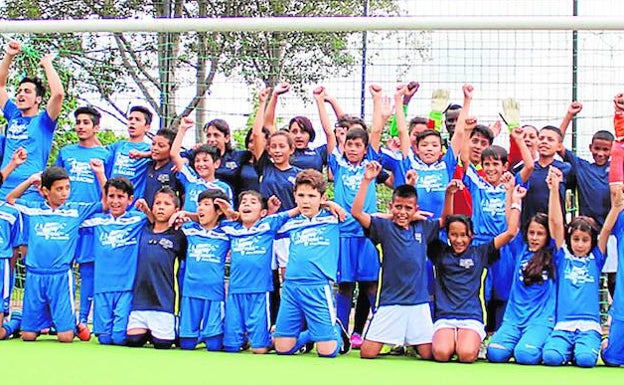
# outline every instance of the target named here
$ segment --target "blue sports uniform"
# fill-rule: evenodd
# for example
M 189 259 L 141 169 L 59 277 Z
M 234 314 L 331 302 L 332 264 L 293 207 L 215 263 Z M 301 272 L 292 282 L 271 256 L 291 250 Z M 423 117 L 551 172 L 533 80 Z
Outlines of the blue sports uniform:
M 274 290 L 272 277 L 271 262 L 273 255 L 273 242 L 278 229 L 289 219 L 287 211 L 278 214 L 269 216 L 263 218 L 250 228 L 246 228 L 240 222 L 223 222 L 221 229 L 231 238 L 231 260 L 229 285 L 226 306 L 224 344 L 226 351 L 237 352 L 244 345 L 246 332 L 252 348 L 265 348 L 271 345 L 269 330 L 270 325 L 269 302 L 269 292 Z
M 4 169 L 9 163 L 14 152 L 21 147 L 25 148 L 28 154 L 27 160 L 7 177 L 0 188 L 0 198 L 4 199 L 8 193 L 33 174 L 45 169 L 50 152 L 54 132 L 57 122 L 51 118 L 46 110 L 33 117 L 24 117 L 14 102 L 8 100 L 3 109 L 3 114 L 8 121 L 7 125 L 3 159 L 0 168 Z M 23 196 L 25 198 L 38 197 L 39 193 L 33 188 L 29 188 Z
M 107 213 L 99 213 L 86 220 L 81 227 L 93 229 L 93 242 L 90 246 L 95 258 L 94 271 L 94 314 L 93 331 L 98 337 L 100 343 L 107 344 L 124 345 L 126 338 L 126 329 L 132 301 L 132 288 L 136 274 L 139 239 L 140 234 L 147 221 L 146 217 L 142 212 L 131 210 L 116 218 Z
M 142 152 L 150 151 L 150 145 L 145 142 L 131 142 L 126 140 L 122 140 L 112 144 L 106 148 L 110 151 L 110 155 L 106 163 L 107 175 L 110 178 L 120 176 L 126 177 L 133 184 L 135 201 L 144 196 L 146 181 L 146 175 L 149 158 L 133 159 L 129 156 L 130 151 L 135 150 Z
M 223 191 L 231 202 L 233 197 L 231 188 L 228 184 L 217 179 L 209 182 L 202 179 L 197 174 L 188 164 L 184 164 L 178 174 L 178 178 L 185 191 L 185 199 L 183 209 L 189 212 L 196 212 L 198 203 L 197 200 L 200 194 L 207 189 L 215 189 Z
M 553 332 L 546 342 L 543 355 L 544 363 L 548 365 L 563 365 L 569 362 L 573 362 L 580 367 L 592 367 L 596 365 L 601 344 L 602 329 L 600 323 L 600 274 L 606 258 L 597 245 L 588 256 L 580 257 L 571 254 L 565 243 L 555 254 L 555 264 L 557 271 L 557 297 L 556 324 Z
M 22 219 L 20 213 L 13 207 L 4 202 L 0 202 L 0 284 L 1 310 L 5 316 L 9 314 L 11 295 L 14 283 L 14 272 L 11 267 L 10 260 L 13 255 L 13 249 L 19 246 L 21 239 L 20 235 L 22 231 Z
M 251 152 L 245 150 L 244 155 L 241 159 L 240 171 L 239 190 L 237 193 L 250 190 L 259 191 L 260 189 L 259 178 L 258 171 L 255 166 L 252 162 L 253 156 Z M 235 196 L 235 201 L 237 201 L 238 196 Z
M 103 209 L 100 202 L 91 204 L 68 202 L 53 210 L 46 202 L 34 202 L 24 199 L 16 199 L 15 207 L 28 219 L 28 252 L 25 259 L 27 277 L 25 286 L 22 331 L 37 332 L 50 326 L 53 322 L 59 332 L 74 331 L 76 324 L 74 305 L 74 285 L 71 267 L 76 250 L 79 226 L 88 217 Z
M 215 178 L 228 184 L 234 193 L 235 197 L 243 191 L 244 191 L 243 187 L 240 183 L 240 177 L 241 167 L 243 164 L 247 151 L 239 151 L 230 149 L 225 151 L 220 160 L 220 165 L 215 171 Z
M 169 187 L 181 197 L 184 192 L 184 190 L 180 182 L 177 177 L 177 173 L 173 171 L 174 164 L 172 160 L 157 169 L 155 167 L 155 162 L 152 160 L 147 164 L 145 191 L 143 197 L 147 202 L 149 207 L 152 207 L 155 194 L 160 189 L 164 187 Z
M 302 170 L 307 169 L 314 169 L 322 173 L 323 167 L 327 162 L 327 145 L 322 145 L 313 149 L 308 148 L 304 149 L 295 149 L 291 163 L 294 166 Z
M 264 152 L 256 166 L 260 178 L 259 183 L 260 189 L 259 191 L 266 199 L 274 195 L 280 200 L 281 204 L 279 212 L 290 210 L 296 206 L 293 191 L 295 178 L 301 170 L 297 167 L 291 166 L 285 170 L 281 170 L 274 166 L 267 153 L 268 152 Z
M 624 365 L 624 274 L 621 273 L 616 275 L 615 292 L 610 310 L 610 314 L 612 321 L 609 332 L 608 344 L 602 353 L 602 358 L 605 364 L 615 366 Z M 617 238 L 618 266 L 624 266 L 624 211 L 619 214 L 612 232 Z
M 541 361 L 543 345 L 553 329 L 555 320 L 556 284 L 554 277 L 546 271 L 541 272 L 543 281 L 529 284 L 525 284 L 523 271 L 535 254 L 528 249 L 522 234 L 518 234 L 507 246 L 505 250 L 501 250 L 501 260 L 508 259 L 510 264 L 514 267 L 514 274 L 512 278 L 510 294 L 505 311 L 502 324 L 491 339 L 488 348 L 488 359 L 492 362 L 507 362 L 513 355 L 516 361 L 525 364 L 536 364 Z
M 187 237 L 188 247 L 186 255 L 186 265 L 182 298 L 180 306 L 180 341 L 182 349 L 194 349 L 198 343 L 205 342 L 207 350 L 221 350 L 223 342 L 225 309 L 224 311 L 225 289 L 225 259 L 230 247 L 229 237 L 218 227 L 213 229 L 205 229 L 197 223 L 186 223 L 182 226 L 182 230 Z
M 579 214 L 594 218 L 601 227 L 611 207 L 608 177 L 610 162 L 601 166 L 589 162 L 579 157 L 571 151 L 566 150 L 563 159 L 571 165 L 571 187 L 575 187 L 578 191 L 579 209 Z

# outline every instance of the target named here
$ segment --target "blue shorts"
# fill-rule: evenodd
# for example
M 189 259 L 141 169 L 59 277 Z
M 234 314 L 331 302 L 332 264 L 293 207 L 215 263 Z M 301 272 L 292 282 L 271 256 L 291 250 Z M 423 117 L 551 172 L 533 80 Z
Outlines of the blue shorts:
M 613 366 L 617 366 L 624 365 L 624 321 L 620 320 L 612 319 L 608 339 L 608 344 L 602 352 L 602 359 L 606 365 Z
M 313 285 L 308 285 L 285 281 L 283 285 L 280 305 L 278 313 L 274 336 L 279 337 L 297 338 L 306 322 L 311 340 L 316 342 L 322 341 L 336 340 L 335 329 L 336 317 L 331 288 L 329 284 Z
M 93 332 L 97 335 L 108 335 L 117 338 L 122 339 L 125 335 L 133 297 L 132 291 L 115 291 L 113 292 L 96 293 L 94 296 Z
M 354 237 L 350 238 L 340 238 L 340 248 L 338 270 L 338 283 L 346 282 L 377 281 L 380 267 L 379 256 L 378 250 L 368 238 L 360 237 Z
M 10 304 L 12 291 L 14 284 L 14 272 L 11 268 L 10 263 L 10 258 L 2 258 L 0 261 L 0 295 L 2 299 L 2 311 L 5 316 L 9 314 L 10 308 Z
M 39 274 L 31 272 L 27 272 L 26 277 L 23 304 L 23 318 L 21 329 L 27 332 L 39 332 L 43 329 L 54 325 L 58 332 L 74 331 L 76 327 L 75 307 L 74 298 L 74 285 L 73 274 L 70 269 L 65 272 L 52 274 Z
M 585 363 L 581 366 L 595 366 L 598 360 L 601 343 L 601 334 L 594 330 L 578 331 L 554 330 L 544 345 L 544 361 L 547 362 L 547 355 L 553 358 L 552 353 L 556 353 L 557 362 L 547 363 L 551 365 L 561 365 L 572 362 L 578 363 L 580 359 Z
M 226 299 L 225 314 L 224 337 L 223 345 L 227 348 L 234 350 L 243 346 L 248 338 L 251 348 L 263 348 L 271 346 L 270 331 L 270 301 L 269 303 L 270 292 L 263 293 L 237 294 L 229 294 Z
M 503 322 L 501 326 L 490 339 L 487 351 L 489 361 L 494 362 L 506 362 L 519 353 L 525 352 L 541 357 L 542 353 L 542 349 L 552 330 L 552 326 L 542 325 L 532 325 L 520 328 L 509 322 Z
M 179 334 L 180 338 L 197 338 L 199 342 L 203 342 L 208 338 L 224 334 L 224 319 L 225 315 L 224 302 L 183 296 L 180 305 L 180 325 Z

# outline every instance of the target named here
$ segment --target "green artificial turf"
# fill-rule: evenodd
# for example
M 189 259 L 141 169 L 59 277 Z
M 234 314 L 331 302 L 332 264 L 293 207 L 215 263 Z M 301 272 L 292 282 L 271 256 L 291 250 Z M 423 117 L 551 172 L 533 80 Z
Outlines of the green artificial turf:
M 260 356 L 245 352 L 238 354 L 210 353 L 200 349 L 191 352 L 178 350 L 158 351 L 151 348 L 134 349 L 123 347 L 101 346 L 94 341 L 65 344 L 58 343 L 50 337 L 44 337 L 39 341 L 30 343 L 14 340 L 0 342 L 0 360 L 3 369 L 2 383 L 9 385 L 98 385 L 144 384 L 155 385 L 245 384 L 249 385 L 262 384 L 319 384 L 364 385 L 407 384 L 500 385 L 579 384 L 624 385 L 624 368 L 609 368 L 601 366 L 591 369 L 582 369 L 574 367 L 552 368 L 541 366 L 530 367 L 511 364 L 491 364 L 480 361 L 474 364 L 442 363 L 428 362 L 406 357 L 384 357 L 373 360 L 360 360 L 357 350 L 334 359 L 319 358 L 312 354 L 287 357 L 271 354 Z

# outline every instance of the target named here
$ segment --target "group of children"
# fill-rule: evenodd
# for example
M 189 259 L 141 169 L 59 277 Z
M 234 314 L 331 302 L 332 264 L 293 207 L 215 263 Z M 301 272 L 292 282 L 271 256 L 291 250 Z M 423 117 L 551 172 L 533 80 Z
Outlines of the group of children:
M 359 347 L 362 358 L 375 358 L 388 346 L 414 346 L 420 358 L 442 361 L 474 362 L 489 331 L 488 360 L 495 362 L 515 361 L 524 364 L 596 366 L 600 350 L 605 364 L 624 365 L 623 283 L 615 283 L 609 339 L 601 342 L 599 295 L 600 274 L 606 259 L 624 255 L 624 226 L 622 190 L 623 182 L 624 95 L 615 96 L 615 138 L 607 131 L 596 132 L 589 147 L 595 162 L 589 163 L 562 147 L 566 128 L 583 106 L 572 103 L 560 127 L 521 126 L 518 104 L 511 99 L 502 103 L 510 137 L 510 150 L 492 144 L 501 123 L 486 127 L 469 115 L 474 87 L 463 86 L 463 105 L 448 105 L 448 92 L 434 91 L 430 118 L 406 119 L 409 101 L 420 86 L 414 82 L 398 86 L 392 98 L 383 95 L 381 87 L 372 84 L 373 120 L 370 131 L 362 119 L 346 115 L 323 86 L 313 91 L 327 145 L 309 148 L 316 134 L 308 117 L 293 117 L 286 130 L 275 130 L 275 114 L 279 96 L 290 90 L 287 83 L 259 92 L 257 116 L 245 140 L 246 152 L 232 149 L 229 125 L 219 118 L 205 124 L 206 143 L 184 152 L 181 141 L 195 122 L 184 117 L 176 131 L 161 128 L 148 145 L 145 140 L 153 114 L 141 105 L 129 109 L 127 139 L 103 148 L 97 138 L 101 114 L 92 107 L 79 107 L 74 113 L 79 143 L 61 148 L 55 167 L 45 167 L 64 92 L 48 56 L 41 60 L 52 94 L 44 111 L 38 112 L 45 89 L 38 78 L 23 79 L 12 102 L 6 90 L 8 69 L 21 46 L 12 40 L 0 65 L 0 103 L 8 123 L 1 174 L 0 247 L 3 305 L 0 339 L 19 334 L 26 342 L 53 328 L 62 342 L 91 338 L 87 325 L 93 300 L 93 332 L 102 344 L 192 349 L 203 343 L 208 351 L 238 352 L 248 348 L 257 353 L 295 354 L 315 348 L 318 356 L 333 357 Z M 23 310 L 9 313 L 14 264 L 20 254 L 27 266 Z M 353 335 L 347 334 L 355 287 L 374 313 L 364 333 L 368 310 L 356 314 Z M 579 192 L 580 215 L 567 223 L 563 202 L 568 187 Z M 378 213 L 375 183 L 393 187 L 388 213 Z M 80 310 L 75 312 L 73 263 L 78 263 L 81 281 Z M 485 294 L 488 324 L 487 332 L 481 302 L 482 276 L 487 269 Z M 324 166 L 334 185 L 334 201 L 327 200 Z M 328 102 L 339 121 L 333 126 L 325 108 Z M 381 137 L 388 124 L 392 138 L 382 148 Z M 610 152 L 619 172 L 608 173 Z

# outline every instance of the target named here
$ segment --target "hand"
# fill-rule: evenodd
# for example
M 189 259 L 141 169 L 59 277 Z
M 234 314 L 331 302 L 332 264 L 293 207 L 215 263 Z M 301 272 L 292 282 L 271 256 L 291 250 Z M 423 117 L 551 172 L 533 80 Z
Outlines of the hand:
M 22 46 L 21 48 L 21 43 L 15 40 L 12 40 L 8 42 L 8 43 L 5 47 L 5 51 L 7 55 L 11 56 L 15 56 L 20 53 Z
M 374 84 L 372 84 L 369 86 L 369 90 L 373 98 L 377 98 L 382 96 L 382 87 L 378 85 Z
M 581 111 L 583 107 L 582 103 L 581 103 L 577 101 L 573 101 L 569 106 L 567 112 L 568 115 L 575 116 Z
M 333 202 L 327 201 L 322 204 L 329 210 L 331 214 L 339 220 L 339 222 L 343 222 L 346 219 L 347 215 L 346 211 L 339 205 Z
M 448 107 L 449 103 L 449 91 L 442 89 L 437 89 L 433 91 L 431 103 L 431 107 L 432 111 L 442 113 Z
M 562 181 L 563 175 L 561 171 L 557 168 L 553 166 L 550 166 L 549 169 L 546 181 L 549 188 L 549 189 L 558 188 L 561 181 Z
M 274 89 L 274 93 L 277 95 L 281 95 L 286 93 L 290 91 L 291 86 L 289 83 L 285 82 L 278 84 Z
M 411 221 L 427 220 L 433 217 L 434 213 L 426 211 L 421 210 L 417 210 L 412 217 Z
M 176 211 L 170 218 L 168 222 L 169 227 L 174 227 L 177 229 L 184 223 L 190 221 L 191 221 L 186 211 Z
M 230 204 L 227 200 L 219 198 L 217 198 L 213 200 L 213 203 L 217 205 L 221 211 L 222 212 L 225 214 L 226 214 L 233 210 L 232 209 Z
M 503 113 L 503 117 L 505 124 L 514 126 L 519 125 L 520 121 L 520 108 L 519 104 L 516 99 L 512 98 L 507 98 L 502 101 Z
M 379 174 L 381 171 L 382 167 L 380 163 L 376 161 L 371 161 L 366 164 L 364 174 L 364 179 L 371 181 L 375 179 Z
M 494 137 L 498 137 L 499 133 L 500 134 L 502 126 L 500 120 L 496 120 L 496 121 L 492 123 L 489 127 L 492 132 L 494 136 Z
M 266 103 L 266 102 L 268 99 L 271 91 L 270 88 L 265 88 L 261 90 L 260 90 L 258 94 L 258 99 L 260 103 Z
M 27 159 L 27 150 L 21 147 L 18 148 L 18 149 L 14 151 L 11 161 L 15 163 L 18 166 L 24 163 Z
M 316 101 L 320 103 L 324 103 L 325 101 L 326 95 L 326 91 L 324 86 L 319 86 L 313 90 L 313 95 Z
M 144 198 L 140 198 L 135 202 L 134 207 L 138 210 L 146 214 L 147 214 L 151 211 L 147 202 Z
M 142 153 L 139 151 L 135 149 L 128 151 L 128 156 L 132 159 L 141 159 L 142 157 Z
M 95 159 L 91 159 L 89 163 L 90 165 L 91 170 L 96 174 L 104 174 L 105 170 L 104 169 L 104 165 L 101 159 L 99 159 L 93 158 Z
M 183 131 L 184 132 L 185 132 L 193 127 L 194 127 L 195 123 L 193 119 L 188 116 L 186 116 L 181 119 L 178 129 Z
M 467 117 L 465 121 L 466 126 L 465 129 L 468 130 L 472 130 L 476 127 L 477 123 L 477 118 L 475 117 Z
M 52 65 L 53 60 L 56 58 L 57 54 L 58 53 L 50 53 L 48 54 L 43 56 L 40 61 L 40 66 L 45 68 L 47 66 Z
M 448 185 L 446 189 L 446 192 L 451 194 L 455 194 L 456 192 L 464 189 L 464 185 L 462 181 L 458 179 L 452 179 Z
M 400 84 L 396 86 L 396 90 L 394 95 L 395 103 L 399 104 L 403 104 L 404 98 L 408 91 L 407 87 L 408 86 L 404 84 Z
M 473 86 L 469 84 L 466 84 L 462 86 L 462 91 L 464 95 L 464 99 L 472 100 L 473 96 L 474 87 Z
M 517 185 L 513 190 L 512 195 L 512 202 L 517 203 L 521 202 L 524 197 L 525 197 L 527 193 L 527 189 L 521 185 Z
M 36 187 L 39 188 L 41 184 L 41 176 L 42 172 L 38 172 L 31 175 L 28 180 L 30 184 L 31 185 Z
M 395 152 L 400 151 L 400 141 L 398 138 L 394 137 L 390 137 L 387 142 L 386 145 L 387 148 Z
M 523 142 L 524 140 L 524 131 L 521 126 L 516 126 L 512 131 L 510 135 L 516 142 L 517 143 Z
M 406 179 L 406 183 L 415 187 L 417 183 L 418 178 L 418 174 L 416 170 L 412 169 L 408 171 L 407 171 L 405 179 Z
M 501 182 L 507 190 L 511 190 L 515 185 L 515 179 L 512 173 L 508 171 L 505 171 L 501 177 Z
M 620 93 L 614 97 L 614 106 L 616 111 L 624 111 L 624 94 Z
M 381 99 L 381 113 L 382 117 L 386 122 L 392 115 L 393 109 L 392 105 L 392 101 L 390 97 L 384 95 Z
M 273 195 L 272 196 L 268 198 L 267 202 L 268 212 L 270 214 L 276 213 L 279 209 L 280 208 L 282 203 L 277 196 Z

